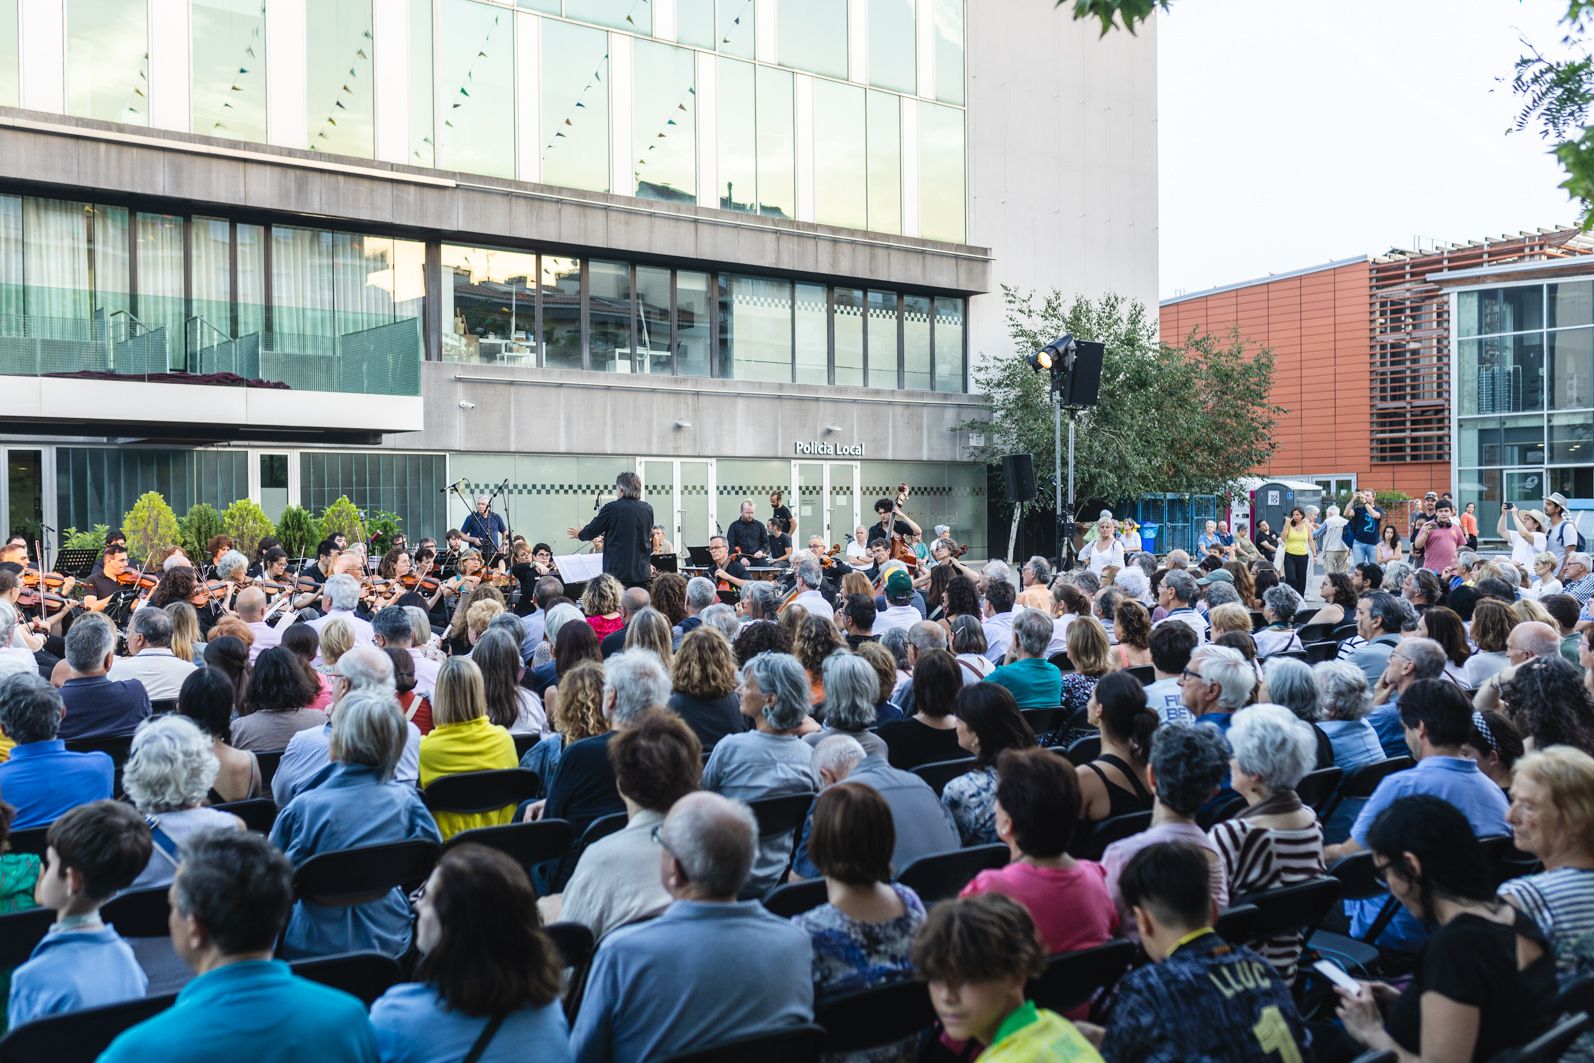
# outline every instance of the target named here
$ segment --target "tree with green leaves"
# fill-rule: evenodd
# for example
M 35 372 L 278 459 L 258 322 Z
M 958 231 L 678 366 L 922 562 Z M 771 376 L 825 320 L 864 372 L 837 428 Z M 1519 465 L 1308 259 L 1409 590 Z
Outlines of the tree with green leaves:
M 384 552 L 390 548 L 395 537 L 402 532 L 402 518 L 390 511 L 378 510 L 367 518 L 365 527 L 376 552 Z
M 309 511 L 297 506 L 288 506 L 283 511 L 277 523 L 277 534 L 290 558 L 314 557 L 314 551 L 323 537 L 320 523 Z
M 184 551 L 190 558 L 208 563 L 209 553 L 208 545 L 214 537 L 227 533 L 221 513 L 208 503 L 198 503 L 179 521 Z
M 274 534 L 275 526 L 258 504 L 247 498 L 233 502 L 221 516 L 227 532 L 233 539 L 236 549 L 252 559 L 260 539 Z
M 337 534 L 342 534 L 348 542 L 362 541 L 366 540 L 366 531 L 360 512 L 346 496 L 341 496 L 325 508 L 319 518 L 323 537 L 331 537 Z
M 1273 363 L 1271 350 L 1248 351 L 1236 333 L 1225 340 L 1193 332 L 1179 348 L 1160 342 L 1155 321 L 1143 304 L 1110 294 L 1095 300 L 1080 298 L 1068 302 L 1055 290 L 1043 296 L 1004 287 L 1008 329 L 1017 352 L 1035 351 L 1062 334 L 1105 344 L 1099 404 L 1076 415 L 1076 499 L 1110 504 L 1152 493 L 1207 494 L 1219 492 L 1255 467 L 1264 464 L 1274 449 L 1270 434 L 1281 409 L 1268 401 Z M 985 415 L 958 426 L 985 438 L 971 449 L 977 459 L 995 466 L 1005 454 L 1028 453 L 1034 456 L 1038 495 L 1025 511 L 1051 510 L 1054 497 L 1054 418 L 1047 375 L 1033 371 L 1021 355 L 985 361 L 974 373 L 976 388 L 985 397 Z
M 141 495 L 122 519 L 121 528 L 126 538 L 129 555 L 138 567 L 145 567 L 152 558 L 170 551 L 181 543 L 182 539 L 178 519 L 161 494 L 151 491 Z

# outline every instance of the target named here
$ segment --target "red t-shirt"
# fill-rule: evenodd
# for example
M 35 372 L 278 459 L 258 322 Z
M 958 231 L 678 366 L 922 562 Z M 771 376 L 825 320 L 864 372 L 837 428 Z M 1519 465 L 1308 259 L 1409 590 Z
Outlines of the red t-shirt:
M 593 630 L 599 641 L 625 626 L 623 616 L 617 615 L 611 619 L 600 616 L 588 616 L 586 621 Z

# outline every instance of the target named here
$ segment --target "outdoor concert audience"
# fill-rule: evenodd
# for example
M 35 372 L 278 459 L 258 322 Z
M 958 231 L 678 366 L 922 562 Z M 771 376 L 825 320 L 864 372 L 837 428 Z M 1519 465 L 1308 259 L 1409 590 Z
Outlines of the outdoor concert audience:
M 58 736 L 64 711 L 60 692 L 36 673 L 22 672 L 0 678 L 0 729 L 12 744 L 6 760 L 0 764 L 0 792 L 15 810 L 12 830 L 47 826 L 74 807 L 111 797 L 115 767 L 110 755 L 100 751 L 80 752 L 67 751 L 65 741 Z
M 237 749 L 228 742 L 235 690 L 226 674 L 214 667 L 198 668 L 184 683 L 179 695 L 177 712 L 195 723 L 211 742 L 211 750 L 218 763 L 218 772 L 207 799 L 207 803 L 216 804 L 253 798 L 260 795 L 263 785 L 258 759 L 253 752 Z
M 278 751 L 284 749 L 299 731 L 325 726 L 329 719 L 324 711 L 308 708 L 318 691 L 293 650 L 278 646 L 259 655 L 251 671 L 242 708 L 232 727 L 232 741 L 238 748 L 254 752 Z
M 964 846 L 997 843 L 995 812 L 997 781 L 996 762 L 1002 751 L 1036 746 L 1036 738 L 1009 690 L 992 681 L 963 688 L 957 696 L 955 706 L 959 745 L 975 760 L 971 770 L 948 781 L 940 794 L 942 803 L 949 811 Z
M 114 652 L 117 635 L 111 623 L 102 614 L 88 613 L 76 618 L 65 639 L 67 677 L 59 686 L 64 713 L 59 736 L 65 740 L 105 736 L 129 735 L 152 711 L 150 698 L 143 683 L 137 678 L 109 679 L 108 674 L 117 661 Z M 192 667 L 185 665 L 185 673 L 192 673 Z
M 450 657 L 438 674 L 432 700 L 433 729 L 421 739 L 419 751 L 419 781 L 423 789 L 442 777 L 463 773 L 512 769 L 518 765 L 514 743 L 508 731 L 488 718 L 482 671 L 472 658 Z M 510 821 L 515 810 L 512 805 L 493 810 L 477 812 L 437 811 L 434 816 L 437 828 L 445 840 L 462 831 L 501 825 Z M 510 645 L 511 658 L 518 662 L 518 655 Z
M 930 650 L 917 658 L 915 665 L 915 715 L 881 724 L 877 729 L 878 737 L 885 742 L 890 766 L 907 770 L 929 763 L 966 756 L 958 741 L 957 722 L 954 712 L 957 695 L 963 688 L 965 671 L 959 660 L 944 650 Z
M 236 815 L 205 806 L 220 766 L 209 738 L 187 716 L 172 714 L 153 718 L 142 724 L 133 738 L 130 755 L 124 767 L 122 782 L 129 800 L 145 820 L 154 846 L 150 858 L 130 888 L 145 889 L 170 884 L 188 839 L 198 833 L 219 829 L 242 830 L 244 825 Z
M 683 638 L 671 664 L 672 691 L 668 700 L 668 708 L 687 723 L 705 751 L 712 751 L 720 740 L 729 735 L 741 733 L 745 728 L 738 695 L 738 668 L 731 644 L 722 633 L 712 628 L 702 628 L 690 632 Z M 645 625 L 647 613 L 657 617 L 657 623 L 668 635 L 668 629 L 662 616 L 654 610 L 645 610 L 633 624 Z
M 1147 704 L 1145 690 L 1140 681 L 1123 671 L 1104 676 L 1096 685 L 1087 707 L 1089 724 L 1099 729 L 1100 749 L 1094 760 L 1077 768 L 1081 819 L 1087 824 L 1153 808 L 1153 797 L 1147 782 L 1147 765 L 1152 739 L 1162 720 Z

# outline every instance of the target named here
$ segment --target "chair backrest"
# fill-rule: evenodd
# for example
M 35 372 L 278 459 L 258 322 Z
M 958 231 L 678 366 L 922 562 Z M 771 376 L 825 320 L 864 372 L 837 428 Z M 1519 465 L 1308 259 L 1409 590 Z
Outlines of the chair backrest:
M 1100 733 L 1078 737 L 1066 747 L 1064 754 L 1075 767 L 1080 767 L 1094 760 L 1100 755 L 1101 747 L 1101 738 Z
M 295 897 L 321 906 L 336 907 L 363 904 L 385 894 L 393 888 L 410 888 L 425 880 L 441 854 L 441 846 L 431 841 L 414 839 L 401 842 L 359 847 L 316 855 L 297 868 L 293 878 Z
M 1099 821 L 1088 830 L 1076 833 L 1074 843 L 1071 847 L 1071 854 L 1079 859 L 1100 860 L 1106 848 L 1114 842 L 1141 832 L 1150 826 L 1152 810 L 1129 813 Z
M 1480 838 L 1497 887 L 1510 879 L 1534 873 L 1540 869 L 1540 863 L 1537 857 L 1516 849 L 1512 836 L 1503 835 Z
M 1246 800 L 1236 793 L 1228 796 L 1218 796 L 1198 811 L 1196 819 L 1199 826 L 1204 830 L 1210 830 L 1215 824 L 1232 818 L 1246 808 Z
M 289 965 L 295 974 L 323 985 L 341 990 L 360 999 L 368 1007 L 389 988 L 400 980 L 401 975 L 398 963 L 390 957 L 374 951 L 359 951 L 291 961 Z
M 1041 975 L 1030 981 L 1026 994 L 1040 1006 L 1062 1014 L 1093 998 L 1100 990 L 1113 985 L 1127 968 L 1136 951 L 1136 946 L 1127 940 L 1114 939 L 1094 947 L 1051 957 Z
M 83 753 L 90 752 L 103 752 L 110 756 L 113 762 L 113 794 L 120 798 L 124 792 L 122 779 L 125 763 L 130 755 L 132 735 L 120 735 L 118 736 L 101 736 L 73 739 L 66 742 L 67 751 Z
M 1330 766 L 1310 772 L 1302 778 L 1296 788 L 1297 795 L 1303 804 L 1314 809 L 1320 808 L 1331 797 L 1343 778 L 1343 771 L 1337 767 Z
M 559 954 L 566 971 L 564 983 L 564 1007 L 567 1023 L 574 1024 L 590 967 L 591 959 L 596 946 L 596 941 L 591 929 L 582 924 L 565 922 L 550 924 L 544 928 Z
M 1261 611 L 1251 610 L 1250 615 L 1253 633 L 1267 627 L 1269 622 Z
M 800 1024 L 745 1036 L 670 1056 L 660 1063 L 743 1063 L 754 1058 L 761 1063 L 811 1063 L 818 1058 L 826 1031 L 816 1024 Z
M 1230 944 L 1242 945 L 1254 940 L 1258 936 L 1255 929 L 1259 924 L 1262 912 L 1254 905 L 1241 903 L 1231 905 L 1219 914 L 1214 930 Z
M 1567 1048 L 1592 1026 L 1590 1016 L 1587 1012 L 1579 1012 L 1563 1018 L 1543 1034 L 1519 1048 L 1498 1053 L 1492 1057 L 1491 1063 L 1551 1063 L 1562 1059 Z
M 279 765 L 284 751 L 278 750 L 276 751 L 259 752 L 255 754 L 261 777 L 263 792 L 270 793 L 272 780 Z
M 1030 726 L 1034 734 L 1038 736 L 1058 729 L 1063 723 L 1068 711 L 1059 705 L 1054 708 L 1030 708 L 1021 710 L 1021 716 Z
M 1562 987 L 1555 1002 L 1555 1012 L 1562 1014 L 1579 1011 L 1594 1013 L 1594 975 L 1585 975 L 1573 979 Z
M 1150 665 L 1136 666 L 1125 669 L 1127 673 L 1142 683 L 1142 685 L 1149 685 L 1155 681 L 1155 669 Z
M 896 881 L 913 889 L 926 905 L 954 897 L 981 871 L 1005 866 L 1010 861 L 1007 845 L 990 844 L 931 854 L 915 860 L 899 872 Z
M 1337 641 L 1343 641 L 1358 634 L 1357 626 L 1353 620 L 1336 626 L 1330 633 L 1330 637 Z
M 822 879 L 814 879 L 777 885 L 762 897 L 762 905 L 772 913 L 787 919 L 827 903 L 828 899 L 827 883 Z
M 178 711 L 178 699 L 160 699 L 151 701 L 151 707 L 152 715 L 156 716 L 170 714 L 174 713 Z
M 1320 820 L 1327 820 L 1342 801 L 1349 799 L 1362 799 L 1370 797 L 1381 781 L 1390 775 L 1413 766 L 1415 762 L 1411 757 L 1402 756 L 1364 765 L 1346 774 L 1333 796 L 1325 801 L 1326 807 L 1316 808 Z
M 1329 639 L 1337 623 L 1323 622 L 1321 623 L 1310 623 L 1298 628 L 1296 633 L 1302 644 L 1305 645 Z
M 533 733 L 512 733 L 517 759 L 524 757 L 526 753 L 540 741 L 543 736 Z
M 1271 655 L 1271 657 L 1286 658 L 1294 659 L 1306 663 L 1310 663 L 1311 659 L 1309 654 L 1303 649 L 1282 652 Z
M 226 803 L 213 806 L 216 810 L 234 814 L 242 820 L 248 830 L 262 834 L 269 834 L 278 814 L 278 809 L 272 798 L 256 798 Z
M 1326 876 L 1236 898 L 1234 903 L 1254 906 L 1258 912 L 1252 931 L 1253 939 L 1298 932 L 1309 935 L 1339 903 L 1345 890 L 1342 884 L 1336 877 Z
M 53 1015 L 13 1028 L 0 1042 L 0 1060 L 4 1063 L 36 1063 L 40 1060 L 50 1060 L 54 1063 L 77 1063 L 97 1059 L 116 1037 L 129 1028 L 167 1009 L 175 1002 L 176 993 L 142 997 L 116 1004 Z
M 542 783 L 537 773 L 528 769 L 514 768 L 453 774 L 434 779 L 421 793 L 430 811 L 470 814 L 490 812 L 542 796 Z
M 1399 902 L 1387 892 L 1385 884 L 1377 875 L 1375 863 L 1371 852 L 1363 851 L 1339 859 L 1328 867 L 1328 874 L 1341 883 L 1343 897 L 1348 900 L 1358 900 L 1382 897 L 1383 901 L 1378 913 L 1359 937 L 1364 943 L 1376 942 L 1401 908 Z
M 1076 669 L 1066 651 L 1061 651 L 1050 656 L 1047 660 L 1062 673 L 1073 673 Z
M 938 796 L 942 793 L 946 784 L 952 779 L 973 769 L 975 765 L 975 758 L 971 756 L 948 760 L 938 761 L 920 765 L 911 770 L 928 784 Z
M 1304 646 L 1308 661 L 1313 664 L 1336 660 L 1339 649 L 1339 643 L 1329 640 L 1309 643 Z
M 574 829 L 568 821 L 561 819 L 545 819 L 532 822 L 513 823 L 464 831 L 454 835 L 444 843 L 444 851 L 465 844 L 479 844 L 506 854 L 523 867 L 528 868 L 543 861 L 560 860 L 567 854 L 574 839 Z
M 936 1019 L 926 983 L 910 978 L 825 998 L 815 1007 L 815 1022 L 826 1031 L 825 1050 L 827 1054 L 853 1052 L 895 1044 L 933 1027 Z
M 102 907 L 101 916 L 104 922 L 114 927 L 123 938 L 137 937 L 164 938 L 169 934 L 168 918 L 170 910 L 168 886 L 121 892 Z
M 0 915 L 0 970 L 9 970 L 27 961 L 36 945 L 41 941 L 55 920 L 55 913 L 53 909 L 37 907 Z
M 813 791 L 754 799 L 748 803 L 757 821 L 760 837 L 769 837 L 794 831 L 801 827 L 806 818 L 809 808 L 818 795 Z
M 49 826 L 45 825 L 11 832 L 8 839 L 9 851 L 15 853 L 30 853 L 43 856 L 47 847 L 46 842 Z

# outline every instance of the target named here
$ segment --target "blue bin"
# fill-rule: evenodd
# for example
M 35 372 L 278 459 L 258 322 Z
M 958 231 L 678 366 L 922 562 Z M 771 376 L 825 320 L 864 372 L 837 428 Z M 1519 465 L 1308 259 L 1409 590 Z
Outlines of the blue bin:
M 1139 533 L 1142 543 L 1142 550 L 1156 553 L 1156 539 L 1160 529 L 1160 525 L 1155 523 L 1144 523 L 1139 526 Z

